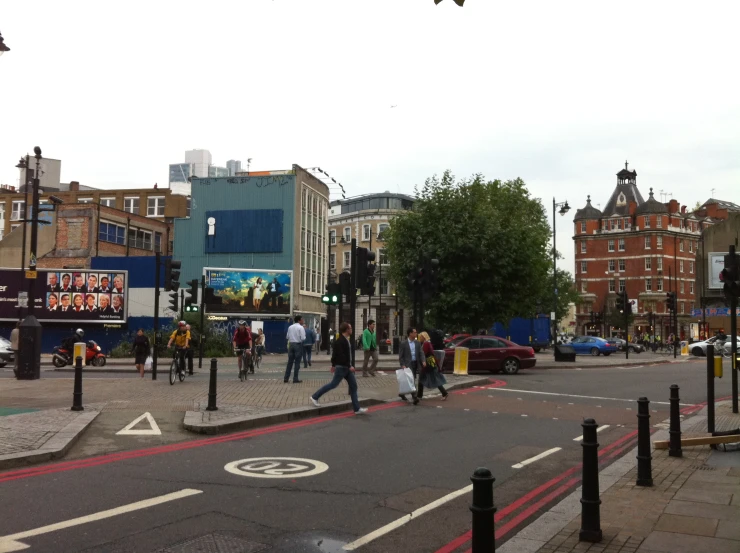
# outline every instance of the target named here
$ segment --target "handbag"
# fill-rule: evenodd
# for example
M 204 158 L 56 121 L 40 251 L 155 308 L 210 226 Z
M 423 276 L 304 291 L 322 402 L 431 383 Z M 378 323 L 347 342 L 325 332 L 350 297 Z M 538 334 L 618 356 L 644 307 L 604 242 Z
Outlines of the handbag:
M 153 360 L 152 356 L 148 356 L 145 361 L 145 370 L 151 370 L 152 366 Z
M 396 374 L 399 386 L 399 394 L 405 394 L 412 393 L 416 392 L 413 373 L 411 369 L 407 368 L 402 368 L 397 370 L 396 369 Z

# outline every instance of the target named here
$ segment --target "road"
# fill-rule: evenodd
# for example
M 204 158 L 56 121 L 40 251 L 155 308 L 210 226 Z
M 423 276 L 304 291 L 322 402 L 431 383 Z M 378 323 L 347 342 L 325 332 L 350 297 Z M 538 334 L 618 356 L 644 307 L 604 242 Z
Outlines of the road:
M 417 406 L 395 402 L 373 408 L 366 417 L 341 414 L 207 439 L 187 437 L 165 414 L 153 413 L 162 435 L 132 436 L 115 434 L 127 424 L 125 420 L 108 421 L 95 431 L 110 441 L 130 440 L 126 451 L 99 457 L 84 456 L 84 439 L 65 462 L 0 473 L 3 502 L 0 520 L 0 552 L 19 550 L 23 543 L 40 552 L 114 552 L 197 551 L 196 546 L 211 543 L 213 551 L 337 552 L 354 543 L 360 553 L 403 552 L 463 553 L 471 546 L 464 536 L 470 528 L 468 479 L 476 467 L 487 466 L 496 477 L 497 543 L 504 542 L 544 510 L 579 486 L 581 419 L 592 416 L 603 429 L 599 433 L 603 464 L 607 464 L 635 446 L 636 397 L 649 396 L 653 425 L 668 418 L 668 385 L 680 384 L 685 413 L 704 400 L 705 367 L 701 360 L 674 365 L 623 369 L 524 371 L 518 376 L 492 379 L 490 386 L 453 392 L 447 402 L 430 397 Z M 728 377 L 717 382 L 717 397 L 730 395 Z M 246 461 L 251 459 L 288 457 L 299 460 Z M 387 532 L 381 529 L 395 522 L 395 527 Z

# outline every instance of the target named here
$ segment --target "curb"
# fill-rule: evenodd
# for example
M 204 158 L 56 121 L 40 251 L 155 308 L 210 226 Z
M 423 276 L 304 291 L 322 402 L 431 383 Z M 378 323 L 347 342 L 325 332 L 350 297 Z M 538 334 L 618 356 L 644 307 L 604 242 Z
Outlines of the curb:
M 78 440 L 82 434 L 98 415 L 101 411 L 85 411 L 55 434 L 39 449 L 0 456 L 0 470 L 49 461 L 63 457 Z

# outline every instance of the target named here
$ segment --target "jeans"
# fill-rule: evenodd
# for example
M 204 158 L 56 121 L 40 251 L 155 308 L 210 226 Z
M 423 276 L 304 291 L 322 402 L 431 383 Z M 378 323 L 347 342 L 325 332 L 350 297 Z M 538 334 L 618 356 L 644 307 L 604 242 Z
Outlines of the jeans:
M 303 358 L 304 368 L 311 364 L 312 360 L 312 355 L 313 347 L 312 343 L 311 345 L 304 344 L 303 354 Z
M 304 347 L 302 343 L 297 343 L 291 342 L 289 346 L 289 355 L 284 378 L 285 381 L 289 380 L 291 375 L 291 369 L 293 369 L 293 378 L 294 382 L 298 380 L 298 374 L 299 372 L 301 359 L 303 355 Z
M 325 385 L 316 392 L 312 397 L 317 400 L 323 395 L 329 391 L 334 389 L 340 384 L 342 380 L 347 380 L 349 388 L 349 393 L 352 403 L 354 411 L 357 412 L 360 408 L 357 393 L 357 384 L 354 373 L 346 366 L 340 366 L 336 366 L 333 378 L 331 382 Z

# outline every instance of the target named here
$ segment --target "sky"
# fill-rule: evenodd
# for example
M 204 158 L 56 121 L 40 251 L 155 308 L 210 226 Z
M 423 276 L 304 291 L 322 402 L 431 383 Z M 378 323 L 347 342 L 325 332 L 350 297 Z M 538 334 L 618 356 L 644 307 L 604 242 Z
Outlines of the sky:
M 168 164 L 184 161 L 184 150 L 209 149 L 217 166 L 231 159 L 252 159 L 251 170 L 289 169 L 293 163 L 323 169 L 344 185 L 348 196 L 385 190 L 410 194 L 430 176 L 450 169 L 458 178 L 480 173 L 491 179 L 522 178 L 551 213 L 553 195 L 574 209 L 558 221 L 558 249 L 566 256 L 560 267 L 573 268 L 572 217 L 590 193 L 594 206 L 605 205 L 626 159 L 638 173 L 637 184 L 646 199 L 652 186 L 657 199 L 674 199 L 691 207 L 713 196 L 740 204 L 740 78 L 738 70 L 740 3 L 733 1 L 698 2 L 661 1 L 583 2 L 467 0 L 462 9 L 449 0 L 435 6 L 433 0 L 296 0 L 72 2 L 3 0 L 0 4 L 0 31 L 11 50 L 0 57 L 0 184 L 18 185 L 17 159 L 40 145 L 44 156 L 62 160 L 62 179 L 100 188 L 163 186 L 168 182 Z

